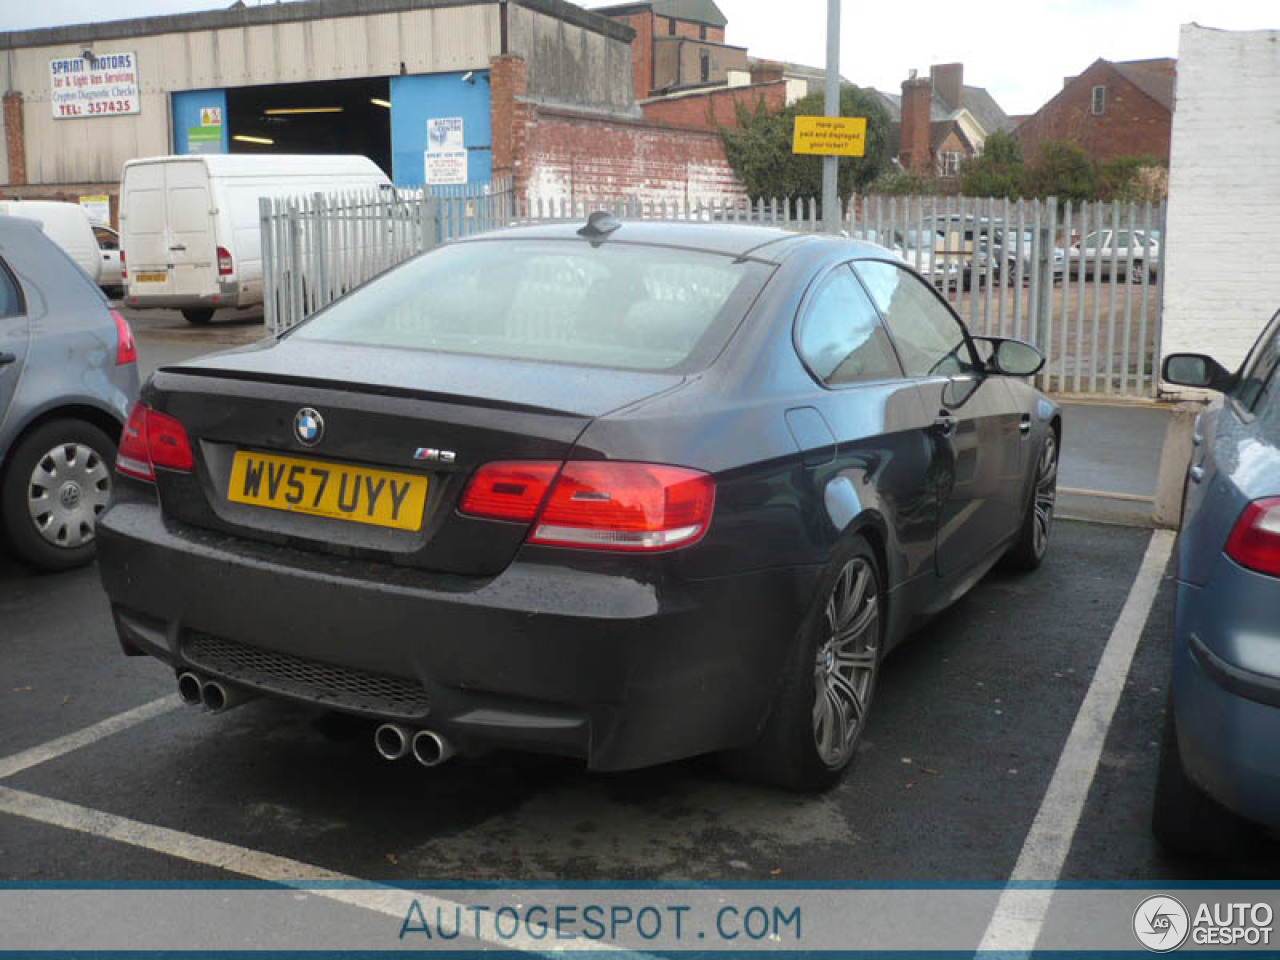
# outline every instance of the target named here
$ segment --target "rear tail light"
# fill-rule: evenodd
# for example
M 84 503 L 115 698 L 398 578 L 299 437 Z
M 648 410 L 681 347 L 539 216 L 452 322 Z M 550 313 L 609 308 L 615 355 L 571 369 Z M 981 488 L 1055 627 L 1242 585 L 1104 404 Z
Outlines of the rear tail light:
M 117 311 L 113 309 L 110 312 L 115 322 L 117 334 L 117 342 L 116 365 L 120 366 L 136 362 L 137 357 L 135 341 L 130 327 L 126 319 Z
M 151 409 L 140 403 L 135 403 L 125 426 L 117 452 L 116 467 L 118 472 L 140 479 L 155 482 L 154 468 L 159 467 L 182 472 L 191 472 L 195 463 L 186 430 L 177 419 Z
M 1227 555 L 1242 566 L 1261 573 L 1280 577 L 1280 497 L 1254 501 L 1245 508 L 1232 531 L 1225 548 Z
M 216 251 L 217 255 L 218 269 L 219 276 L 227 276 L 233 273 L 233 260 L 231 255 L 226 248 L 219 246 Z
M 499 463 L 486 465 L 475 475 L 463 496 L 461 509 L 465 513 L 497 519 L 534 521 L 528 540 L 532 543 L 614 551 L 653 552 L 689 545 L 702 537 L 709 525 L 714 505 L 715 482 L 708 474 L 680 467 L 609 461 L 568 461 L 562 468 L 555 462 Z
M 125 250 L 121 249 L 120 252 L 121 277 L 122 281 L 127 281 L 128 275 Z

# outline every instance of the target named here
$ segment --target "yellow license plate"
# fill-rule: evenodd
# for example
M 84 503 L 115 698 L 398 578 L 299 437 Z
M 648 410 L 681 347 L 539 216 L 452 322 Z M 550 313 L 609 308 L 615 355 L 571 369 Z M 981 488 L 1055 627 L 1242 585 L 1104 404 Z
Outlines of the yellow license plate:
M 428 490 L 428 480 L 425 476 L 305 459 L 238 450 L 235 455 L 227 492 L 227 500 L 269 508 L 405 530 L 415 530 L 420 527 Z
M 162 271 L 158 272 L 140 272 L 135 275 L 138 282 L 145 283 L 153 282 L 160 283 L 166 282 L 168 278 L 166 272 Z

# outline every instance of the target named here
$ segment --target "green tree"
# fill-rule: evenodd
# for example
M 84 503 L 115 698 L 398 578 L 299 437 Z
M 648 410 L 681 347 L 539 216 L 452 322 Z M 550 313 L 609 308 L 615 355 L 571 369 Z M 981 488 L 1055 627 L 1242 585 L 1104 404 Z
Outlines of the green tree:
M 1167 163 L 1155 156 L 1123 156 L 1096 164 L 1096 199 L 1104 201 L 1133 202 L 1144 202 L 1152 199 L 1159 200 L 1160 196 L 1152 196 L 1151 182 L 1152 174 L 1167 169 Z
M 1022 195 L 1025 178 L 1025 170 L 1021 144 L 1010 132 L 996 131 L 986 138 L 983 153 L 966 161 L 962 171 L 962 193 L 966 196 L 1016 198 Z
M 739 130 L 720 128 L 728 162 L 752 197 L 789 199 L 821 196 L 822 157 L 797 155 L 791 151 L 795 116 L 820 116 L 824 114 L 822 94 L 810 94 L 776 114 L 767 112 L 762 97 L 754 113 L 739 103 L 738 110 Z M 874 92 L 846 84 L 841 91 L 841 115 L 867 117 L 865 156 L 860 158 L 840 158 L 838 184 L 840 197 L 847 197 L 875 179 L 888 165 L 889 115 Z
M 1025 194 L 1037 197 L 1056 196 L 1059 201 L 1072 201 L 1079 202 L 1093 199 L 1096 191 L 1096 179 L 1094 167 L 1082 148 L 1074 144 L 1054 141 L 1046 141 L 1040 145 L 1038 156 L 1026 170 Z

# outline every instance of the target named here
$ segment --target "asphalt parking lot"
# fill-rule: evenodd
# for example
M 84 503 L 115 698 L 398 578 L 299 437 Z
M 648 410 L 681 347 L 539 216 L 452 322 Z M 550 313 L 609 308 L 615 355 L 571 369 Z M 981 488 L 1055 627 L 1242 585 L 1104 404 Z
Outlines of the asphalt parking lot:
M 125 658 L 116 643 L 96 568 L 42 577 L 0 558 L 0 879 L 21 883 L 52 881 L 198 882 L 286 876 L 419 884 L 466 881 L 1005 883 L 1031 872 L 1036 880 L 1158 882 L 1268 879 L 1280 872 L 1280 846 L 1268 841 L 1212 864 L 1167 856 L 1147 829 L 1168 676 L 1173 597 L 1167 532 L 1062 520 L 1044 568 L 1028 577 L 996 572 L 890 657 L 856 764 L 841 785 L 819 797 L 800 797 L 727 779 L 710 758 L 625 774 L 593 774 L 568 761 L 508 754 L 461 759 L 432 770 L 376 756 L 370 723 L 258 700 L 217 716 L 178 704 L 172 674 L 152 658 Z M 246 316 L 190 331 L 176 314 L 133 315 L 144 375 L 159 365 L 256 338 L 261 322 Z M 1047 826 L 1036 818 L 1061 785 L 1060 767 L 1080 760 L 1076 714 L 1109 684 L 1119 701 L 1096 746 L 1096 776 L 1081 783 L 1076 814 Z M 1129 623 L 1133 654 L 1113 657 L 1121 619 Z M 1146 571 L 1148 553 L 1162 561 Z

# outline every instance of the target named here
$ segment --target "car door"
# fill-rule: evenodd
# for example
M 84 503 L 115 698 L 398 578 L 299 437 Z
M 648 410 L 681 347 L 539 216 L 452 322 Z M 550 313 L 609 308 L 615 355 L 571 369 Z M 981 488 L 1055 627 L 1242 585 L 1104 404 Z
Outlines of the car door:
M 808 405 L 787 410 L 787 424 L 806 461 L 820 475 L 827 509 L 833 512 L 871 507 L 879 509 L 894 527 L 897 553 L 905 580 L 932 572 L 937 507 L 931 470 L 933 460 L 929 435 L 932 422 L 914 384 L 905 378 L 878 311 L 848 264 L 840 264 L 817 281 L 806 296 L 795 331 L 795 349 L 809 372 L 825 389 Z
M 1013 394 L 1002 377 L 984 374 L 963 324 L 941 297 L 913 272 L 887 261 L 857 261 L 855 269 L 882 315 L 907 377 L 914 379 L 931 420 L 938 504 L 936 536 L 936 563 L 938 576 L 949 577 L 982 560 L 1016 531 L 1023 512 L 1022 483 L 1026 454 L 1020 438 L 1031 417 L 1017 408 Z
M 22 289 L 16 277 L 0 255 L 0 438 L 2 438 L 14 394 L 26 360 L 30 332 Z

